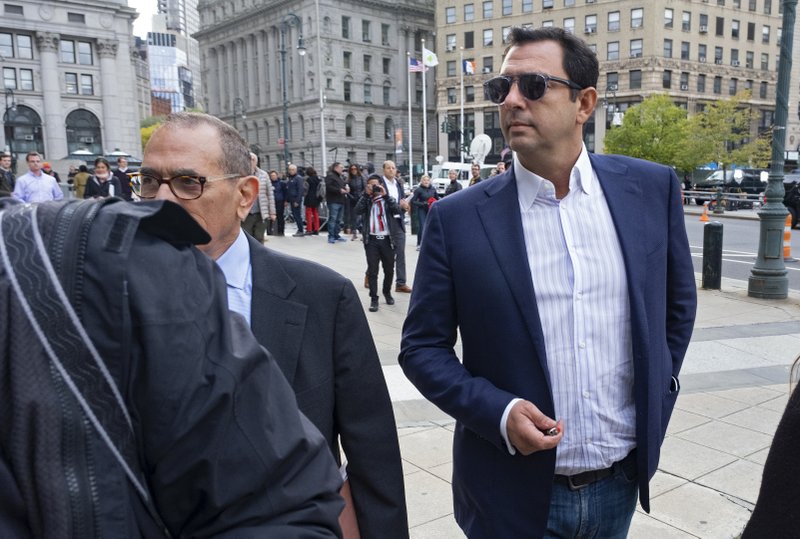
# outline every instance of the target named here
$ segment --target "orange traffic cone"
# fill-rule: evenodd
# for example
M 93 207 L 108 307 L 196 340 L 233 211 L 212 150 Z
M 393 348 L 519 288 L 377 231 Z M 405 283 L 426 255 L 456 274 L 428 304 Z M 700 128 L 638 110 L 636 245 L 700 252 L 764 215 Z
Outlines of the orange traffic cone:
M 699 220 L 702 222 L 709 222 L 708 211 L 708 202 L 703 203 L 703 212 Z
M 792 219 L 791 214 L 788 214 L 785 223 L 783 241 L 783 251 L 784 261 L 792 261 L 796 260 L 791 256 L 791 229 Z

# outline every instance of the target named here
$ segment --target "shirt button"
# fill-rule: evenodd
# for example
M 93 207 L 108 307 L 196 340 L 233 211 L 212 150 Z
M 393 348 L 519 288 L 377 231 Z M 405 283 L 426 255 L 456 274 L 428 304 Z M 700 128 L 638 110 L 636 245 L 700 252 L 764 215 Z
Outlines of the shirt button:
M 586 346 L 585 342 L 581 341 L 579 344 L 579 346 L 581 349 L 585 349 L 586 347 Z
M 590 392 L 588 391 L 584 391 L 583 393 L 583 397 L 585 398 L 589 398 L 590 396 Z

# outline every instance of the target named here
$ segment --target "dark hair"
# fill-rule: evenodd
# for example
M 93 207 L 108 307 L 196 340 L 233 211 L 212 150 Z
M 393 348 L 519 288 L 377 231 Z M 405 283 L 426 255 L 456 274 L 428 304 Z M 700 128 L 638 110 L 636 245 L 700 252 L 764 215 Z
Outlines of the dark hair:
M 79 168 L 79 172 L 88 172 L 88 167 L 87 169 L 86 165 L 80 165 Z
M 125 160 L 127 163 L 127 157 L 125 156 L 119 156 L 116 161 L 118 165 L 121 161 Z
M 569 79 L 578 84 L 581 88 L 596 87 L 599 74 L 599 63 L 596 55 L 583 40 L 559 27 L 542 27 L 535 29 L 513 27 L 508 36 L 508 46 L 503 54 L 504 58 L 512 47 L 531 42 L 554 41 L 561 45 L 563 52 L 563 67 Z M 577 90 L 572 90 L 573 101 L 577 95 Z
M 30 157 L 36 156 L 41 158 L 41 154 L 39 152 L 35 151 L 30 151 L 26 156 L 26 162 L 28 162 Z
M 334 161 L 330 166 L 330 171 L 334 171 L 334 170 L 337 166 L 341 165 L 341 163 L 337 161 Z
M 354 166 L 358 171 L 361 167 L 358 164 L 354 163 L 351 163 L 348 168 L 348 170 L 353 168 Z
M 94 164 L 95 168 L 99 163 L 102 163 L 106 165 L 106 166 L 109 170 L 109 172 L 111 168 L 109 162 L 106 158 L 102 157 L 99 157 L 95 159 Z
M 218 165 L 224 174 L 235 174 L 243 176 L 248 176 L 252 175 L 250 152 L 245 141 L 238 132 L 226 123 L 213 116 L 197 112 L 178 112 L 168 115 L 165 121 L 158 128 L 154 134 L 164 129 L 180 128 L 185 129 L 192 129 L 204 124 L 210 126 L 215 129 L 219 137 L 220 149 L 220 158 Z
M 317 174 L 316 170 L 313 167 L 309 166 L 307 168 L 306 166 L 305 172 L 307 176 L 316 176 Z

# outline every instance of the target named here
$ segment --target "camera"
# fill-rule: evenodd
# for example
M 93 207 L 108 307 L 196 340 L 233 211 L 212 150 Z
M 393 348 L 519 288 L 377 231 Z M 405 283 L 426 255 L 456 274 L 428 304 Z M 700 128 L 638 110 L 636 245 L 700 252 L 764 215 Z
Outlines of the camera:
M 373 185 L 372 188 L 372 193 L 375 194 L 380 194 L 381 192 L 381 186 L 379 185 Z

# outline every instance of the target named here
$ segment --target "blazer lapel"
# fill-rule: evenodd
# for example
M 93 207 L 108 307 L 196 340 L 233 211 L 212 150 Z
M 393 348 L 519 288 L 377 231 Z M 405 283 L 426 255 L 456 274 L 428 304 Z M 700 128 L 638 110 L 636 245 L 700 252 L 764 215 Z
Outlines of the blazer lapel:
M 277 260 L 267 249 L 252 238 L 248 238 L 250 245 L 253 287 L 251 306 L 251 329 L 258 342 L 271 353 L 291 386 L 294 378 L 303 342 L 303 337 L 307 315 L 307 306 L 288 299 L 297 284 Z
M 477 210 L 495 257 L 509 287 L 515 291 L 513 295 L 534 344 L 536 355 L 550 385 L 543 334 L 539 317 L 524 238 L 515 178 L 513 168 L 504 175 L 491 180 L 486 192 L 488 197 L 484 202 L 477 205 Z

